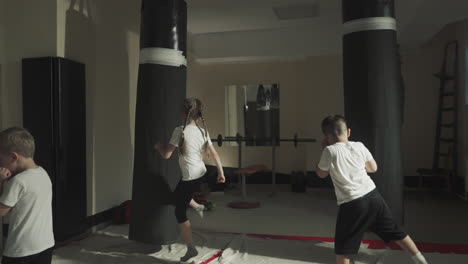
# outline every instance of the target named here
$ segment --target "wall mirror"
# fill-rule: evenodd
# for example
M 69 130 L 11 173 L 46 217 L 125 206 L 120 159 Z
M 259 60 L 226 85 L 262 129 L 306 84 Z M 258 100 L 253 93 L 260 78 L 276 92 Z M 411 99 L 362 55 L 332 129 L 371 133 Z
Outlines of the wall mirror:
M 275 83 L 271 84 L 265 84 L 229 85 L 225 87 L 225 105 L 226 109 L 225 124 L 225 136 L 234 137 L 238 133 L 246 139 L 245 146 L 266 146 L 279 145 L 279 141 L 274 140 L 280 138 L 279 129 L 279 113 L 280 107 L 279 88 L 279 84 Z M 231 142 L 231 146 L 236 146 L 237 142 Z

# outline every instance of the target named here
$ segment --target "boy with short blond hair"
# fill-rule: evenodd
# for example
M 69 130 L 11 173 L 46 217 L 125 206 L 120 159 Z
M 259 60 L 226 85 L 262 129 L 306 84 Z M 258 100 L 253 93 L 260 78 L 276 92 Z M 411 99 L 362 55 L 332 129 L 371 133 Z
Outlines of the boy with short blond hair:
M 35 143 L 31 134 L 23 128 L 13 127 L 0 132 L 0 186 L 2 190 L 0 197 L 0 217 L 9 214 L 10 219 L 8 235 L 3 254 L 2 264 L 12 264 L 16 263 L 27 264 L 50 264 L 52 257 L 52 248 L 55 244 L 53 232 L 52 213 L 52 183 L 46 171 L 34 162 Z

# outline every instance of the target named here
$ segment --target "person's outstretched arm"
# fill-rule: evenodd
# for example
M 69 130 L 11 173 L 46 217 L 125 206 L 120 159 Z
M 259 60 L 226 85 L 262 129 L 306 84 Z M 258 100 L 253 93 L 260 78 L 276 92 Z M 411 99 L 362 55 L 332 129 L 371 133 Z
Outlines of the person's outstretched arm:
M 327 171 L 321 170 L 317 165 L 316 169 L 316 173 L 318 177 L 323 178 L 327 178 L 325 177 L 329 176 L 329 171 Z
M 330 151 L 326 148 L 329 144 L 325 136 L 321 143 L 322 150 L 322 154 L 319 163 L 316 167 L 316 172 L 317 176 L 321 178 L 325 178 L 329 175 L 329 171 L 331 163 Z
M 225 182 L 225 178 L 222 164 L 218 154 L 212 144 L 208 144 L 208 149 L 212 158 L 215 162 L 218 171 L 218 175 L 217 180 L 219 183 L 223 183 Z
M 371 173 L 375 173 L 377 171 L 378 167 L 376 161 L 373 159 L 371 160 L 366 161 L 365 167 L 367 172 Z
M 157 150 L 164 159 L 169 159 L 172 155 L 176 148 L 177 148 L 183 132 L 181 128 L 180 127 L 176 127 L 173 132 L 170 140 L 168 145 L 164 145 L 159 143 L 155 144 L 154 148 Z
M 1 191 L 0 198 L 0 216 L 4 216 L 10 212 L 19 199 L 20 195 L 24 192 L 22 191 L 23 187 L 20 185 L 16 183 L 15 183 L 9 186 L 11 187 L 4 192 L 3 191 L 4 184 L 12 175 L 11 173 L 8 169 L 0 167 L 0 187 Z
M 164 159 L 169 159 L 174 151 L 177 147 L 171 144 L 165 146 L 159 143 L 155 145 L 155 149 L 157 150 Z
M 378 167 L 376 162 L 373 157 L 373 156 L 364 144 L 362 144 L 363 150 L 364 150 L 363 154 L 366 161 L 365 166 L 366 171 L 369 173 L 374 173 L 377 171 Z

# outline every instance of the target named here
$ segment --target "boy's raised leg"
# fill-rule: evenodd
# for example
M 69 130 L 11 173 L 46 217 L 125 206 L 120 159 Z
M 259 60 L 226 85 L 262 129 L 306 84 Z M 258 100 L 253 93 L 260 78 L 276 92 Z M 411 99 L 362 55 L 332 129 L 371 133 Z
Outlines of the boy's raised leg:
M 397 241 L 396 242 L 401 248 L 410 254 L 414 263 L 419 264 L 427 264 L 426 260 L 419 250 L 414 242 L 411 238 L 410 236 L 406 236 L 403 240 Z

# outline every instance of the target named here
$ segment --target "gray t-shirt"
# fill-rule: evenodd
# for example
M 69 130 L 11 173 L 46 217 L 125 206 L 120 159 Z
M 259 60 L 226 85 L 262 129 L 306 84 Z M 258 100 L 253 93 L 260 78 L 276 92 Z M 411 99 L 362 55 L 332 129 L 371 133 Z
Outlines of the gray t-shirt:
M 201 177 L 205 174 L 207 170 L 205 165 L 203 161 L 203 148 L 206 142 L 210 145 L 212 144 L 209 134 L 205 137 L 205 131 L 203 128 L 199 128 L 195 125 L 186 125 L 184 132 L 184 142 L 186 153 L 183 155 L 179 155 L 179 164 L 181 169 L 183 181 L 188 181 L 197 179 Z M 169 143 L 177 147 L 179 146 L 179 141 L 181 137 L 183 128 L 182 126 L 174 129 L 172 136 Z
M 366 168 L 366 162 L 374 159 L 368 149 L 360 142 L 339 142 L 324 148 L 320 161 L 318 165 L 319 169 L 329 172 L 333 182 L 338 205 L 351 201 L 364 195 L 375 189 L 376 187 L 374 183 L 367 173 Z
M 0 203 L 12 208 L 9 214 L 9 227 L 8 236 L 3 254 L 8 257 L 23 257 L 33 255 L 41 252 L 54 246 L 55 242 L 53 232 L 52 205 L 52 184 L 46 171 L 42 168 L 38 167 L 21 172 L 5 182 L 3 193 L 0 198 Z

